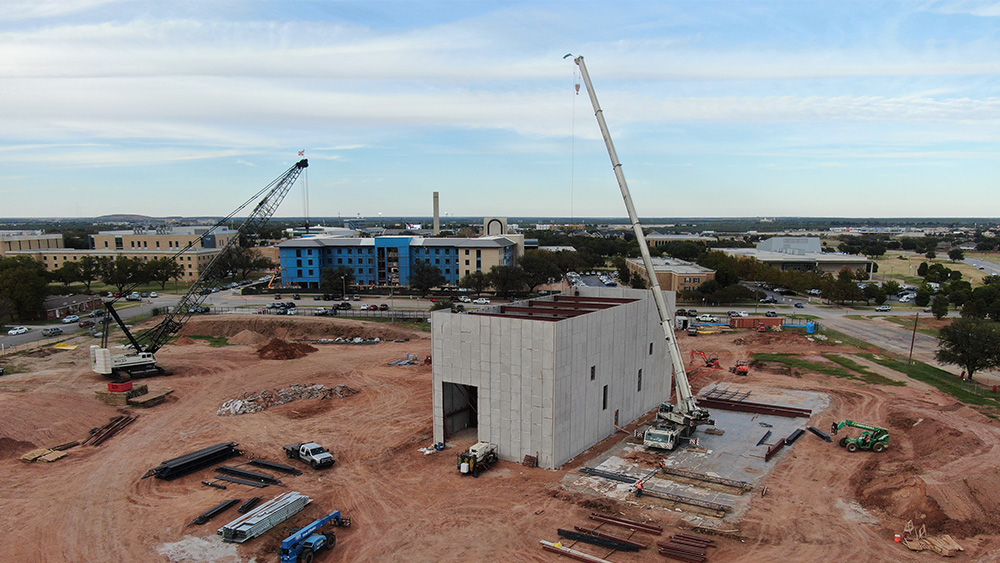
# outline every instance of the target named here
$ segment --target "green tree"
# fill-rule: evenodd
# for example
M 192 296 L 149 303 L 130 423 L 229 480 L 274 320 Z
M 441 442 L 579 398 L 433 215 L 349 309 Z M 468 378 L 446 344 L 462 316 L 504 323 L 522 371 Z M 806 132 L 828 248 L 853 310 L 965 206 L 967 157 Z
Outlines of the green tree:
M 438 267 L 423 260 L 416 260 L 411 269 L 409 279 L 409 286 L 424 295 L 433 287 L 444 285 L 447 281 Z
M 460 279 L 459 286 L 473 290 L 477 295 L 483 293 L 490 284 L 489 280 L 486 274 L 481 271 L 475 271 L 467 274 Z
M 927 262 L 921 262 L 917 269 L 917 275 L 921 277 L 927 276 L 928 268 L 929 267 Z
M 612 259 L 612 263 L 616 269 L 619 275 L 618 279 L 622 283 L 628 285 L 631 280 L 631 272 L 628 267 L 626 259 L 622 256 L 616 256 Z
M 949 299 L 946 295 L 940 294 L 934 297 L 931 303 L 931 311 L 935 318 L 939 320 L 947 315 L 949 306 Z
M 499 294 L 502 298 L 506 298 L 512 293 L 522 291 L 526 285 L 525 275 L 523 270 L 517 266 L 511 266 L 499 265 L 492 267 L 488 275 L 490 284 Z
M 92 283 L 100 279 L 105 263 L 111 259 L 107 257 L 84 256 L 77 262 L 79 270 L 79 279 L 85 286 L 87 294 L 91 292 L 91 287 Z
M 106 284 L 117 288 L 119 292 L 123 292 L 126 287 L 131 285 L 144 283 L 147 281 L 144 262 L 141 259 L 122 256 L 118 256 L 114 260 L 110 260 L 104 263 L 102 269 L 101 280 Z
M 343 292 L 346 298 L 346 289 L 354 283 L 354 270 L 344 265 L 340 265 L 335 268 L 326 267 L 321 270 L 321 279 L 320 288 L 324 293 L 335 294 Z
M 183 266 L 172 258 L 165 257 L 151 260 L 144 264 L 145 278 L 151 281 L 157 282 L 161 285 L 161 290 L 165 289 L 165 284 L 172 279 L 179 279 L 183 276 L 184 272 Z
M 887 299 L 887 294 L 885 290 L 873 283 L 869 284 L 866 284 L 863 290 L 863 294 L 867 304 L 868 300 L 874 300 L 879 305 L 884 304 Z
M 964 251 L 960 248 L 956 248 L 949 249 L 948 255 L 950 260 L 955 261 L 960 261 L 965 259 Z
M 926 254 L 925 255 L 927 259 L 932 260 L 937 257 L 936 256 L 936 252 L 933 250 L 927 250 Z
M 993 321 L 973 318 L 960 318 L 940 330 L 939 347 L 935 354 L 936 359 L 943 363 L 957 365 L 963 368 L 968 378 L 972 379 L 973 374 L 979 371 L 1000 367 L 1000 324 Z
M 73 283 L 81 280 L 80 266 L 78 262 L 65 262 L 62 266 L 52 272 L 51 275 L 54 280 L 62 283 L 67 287 Z
M 915 304 L 922 307 L 926 307 L 930 303 L 933 292 L 925 283 L 917 290 L 915 300 L 914 299 Z
M 901 290 L 901 285 L 897 281 L 893 280 L 888 280 L 882 283 L 882 287 L 888 295 L 897 295 Z
M 10 303 L 9 307 L 22 319 L 30 318 L 40 310 L 47 292 L 48 277 L 44 265 L 40 262 L 28 256 L 16 256 L 14 257 L 0 257 L 0 298 Z
M 530 291 L 534 291 L 540 285 L 548 283 L 550 279 L 555 278 L 557 279 L 561 277 L 561 273 L 551 252 L 536 250 L 525 252 L 525 254 L 520 261 L 520 267 L 524 272 L 526 283 Z

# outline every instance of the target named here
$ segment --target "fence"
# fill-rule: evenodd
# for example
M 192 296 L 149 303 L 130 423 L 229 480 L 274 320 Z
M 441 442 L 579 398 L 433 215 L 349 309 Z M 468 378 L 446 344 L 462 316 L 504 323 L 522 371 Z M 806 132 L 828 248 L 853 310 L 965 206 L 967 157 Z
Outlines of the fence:
M 318 316 L 362 318 L 399 319 L 428 319 L 431 313 L 426 310 L 403 309 L 379 310 L 363 310 L 356 308 L 346 310 L 326 309 L 327 313 L 322 315 L 316 314 L 317 308 L 302 308 L 296 310 L 295 314 L 290 316 Z M 253 309 L 242 307 L 213 307 L 203 314 L 219 315 L 234 314 L 254 314 L 280 316 L 288 316 L 287 313 L 279 314 L 276 308 L 269 309 L 265 308 Z

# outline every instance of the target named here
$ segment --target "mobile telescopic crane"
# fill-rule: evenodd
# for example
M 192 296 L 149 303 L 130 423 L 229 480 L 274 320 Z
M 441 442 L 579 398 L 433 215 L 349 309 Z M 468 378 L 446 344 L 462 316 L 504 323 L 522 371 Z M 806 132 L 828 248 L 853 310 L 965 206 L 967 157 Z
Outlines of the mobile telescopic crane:
M 184 295 L 159 324 L 137 336 L 132 334 L 113 306 L 117 299 L 105 300 L 106 313 L 101 345 L 90 346 L 91 367 L 95 372 L 123 379 L 145 377 L 166 373 L 158 364 L 154 354 L 166 344 L 171 337 L 179 331 L 207 298 L 207 292 L 202 291 L 207 282 L 217 274 L 223 257 L 239 244 L 246 241 L 270 219 L 298 177 L 308 166 L 308 160 L 302 159 L 202 235 L 199 240 L 203 240 L 221 226 L 225 225 L 251 203 L 257 202 L 254 208 L 221 250 L 201 272 L 198 278 Z M 121 329 L 129 341 L 124 354 L 112 354 L 108 347 L 108 335 L 112 318 Z M 197 241 L 193 241 L 172 257 L 175 258 L 194 246 Z M 128 295 L 135 285 L 121 294 Z
M 678 401 L 676 406 L 669 402 L 664 402 L 659 409 L 656 423 L 645 431 L 642 444 L 650 448 L 673 450 L 683 438 L 691 436 L 699 424 L 714 424 L 707 410 L 698 406 L 690 387 L 679 347 L 674 334 L 673 323 L 657 278 L 647 243 L 607 126 L 582 55 L 574 59 L 580 70 L 611 160 L 616 178 L 637 240 L 657 310 L 673 369 Z
M 853 453 L 859 450 L 869 450 L 879 453 L 884 451 L 889 445 L 889 430 L 884 428 L 864 423 L 848 420 L 844 420 L 838 423 L 832 423 L 831 428 L 831 433 L 835 435 L 846 427 L 862 429 L 864 431 L 857 437 L 843 436 L 839 442 L 840 446 L 844 447 L 849 451 Z

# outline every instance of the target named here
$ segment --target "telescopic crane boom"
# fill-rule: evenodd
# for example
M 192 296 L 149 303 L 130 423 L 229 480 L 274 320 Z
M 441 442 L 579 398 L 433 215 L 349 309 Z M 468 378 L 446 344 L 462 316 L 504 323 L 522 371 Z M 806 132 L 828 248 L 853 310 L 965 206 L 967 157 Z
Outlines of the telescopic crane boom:
M 649 431 L 655 433 L 644 438 L 644 445 L 671 450 L 676 446 L 679 438 L 690 436 L 699 424 L 711 424 L 710 412 L 698 406 L 690 387 L 679 347 L 674 334 L 673 323 L 657 278 L 648 247 L 623 171 L 583 58 L 579 56 L 574 59 L 580 70 L 612 163 L 614 171 L 638 244 L 656 306 L 674 373 L 678 402 L 675 408 L 667 402 L 661 406 L 658 415 L 660 422 Z
M 133 335 L 118 314 L 114 307 L 115 300 L 104 301 L 109 314 L 106 317 L 101 346 L 91 346 L 91 362 L 94 371 L 105 375 L 126 375 L 130 377 L 141 377 L 165 373 L 163 369 L 156 365 L 155 352 L 162 348 L 186 323 L 207 297 L 202 291 L 207 282 L 214 277 L 224 256 L 234 247 L 244 241 L 270 219 L 299 176 L 308 166 L 308 160 L 302 159 L 202 235 L 201 240 L 211 234 L 220 226 L 224 225 L 249 205 L 257 201 L 252 211 L 221 250 L 201 272 L 199 276 L 179 302 L 163 319 L 159 324 L 137 336 Z M 128 339 L 131 350 L 127 354 L 112 355 L 107 345 L 109 324 L 112 317 Z M 192 242 L 173 257 L 182 254 L 196 244 Z M 122 295 L 129 294 L 127 289 Z

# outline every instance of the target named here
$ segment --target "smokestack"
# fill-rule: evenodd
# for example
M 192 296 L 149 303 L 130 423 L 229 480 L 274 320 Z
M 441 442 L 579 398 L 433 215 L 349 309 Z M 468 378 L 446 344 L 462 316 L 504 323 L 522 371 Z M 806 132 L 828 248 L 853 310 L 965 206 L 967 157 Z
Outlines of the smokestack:
M 440 231 L 439 200 L 439 192 L 435 191 L 433 194 L 433 232 L 434 236 L 439 235 Z

